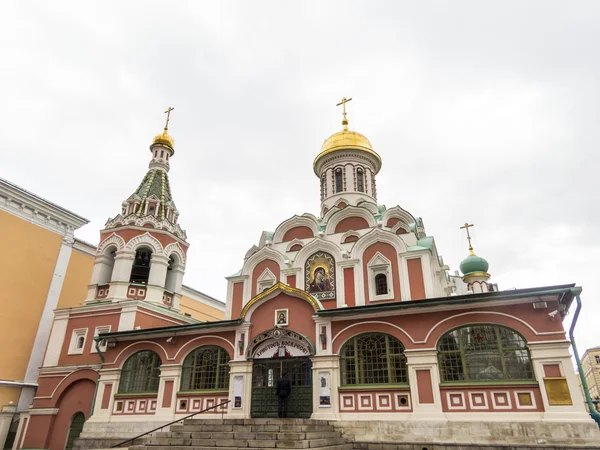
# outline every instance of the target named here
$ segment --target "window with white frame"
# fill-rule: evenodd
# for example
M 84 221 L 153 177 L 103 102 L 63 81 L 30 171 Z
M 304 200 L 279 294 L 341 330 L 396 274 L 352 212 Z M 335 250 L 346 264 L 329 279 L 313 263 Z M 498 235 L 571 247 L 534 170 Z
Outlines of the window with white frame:
M 267 267 L 263 272 L 258 278 L 257 283 L 257 293 L 260 293 L 270 288 L 275 284 L 277 280 L 275 275 Z
M 98 336 L 103 333 L 109 333 L 111 330 L 111 326 L 100 326 L 95 328 L 94 335 L 94 339 Z M 105 352 L 107 347 L 107 343 L 104 339 L 99 342 L 99 347 L 101 352 Z M 97 351 L 95 342 L 94 342 L 91 347 L 91 353 L 96 353 Z
M 73 330 L 68 353 L 70 355 L 83 354 L 83 350 L 85 345 L 88 328 L 83 328 L 81 329 L 75 329 Z
M 392 275 L 392 262 L 380 253 L 378 251 L 368 263 L 368 274 L 369 296 L 371 301 L 384 300 L 389 300 L 394 298 Z

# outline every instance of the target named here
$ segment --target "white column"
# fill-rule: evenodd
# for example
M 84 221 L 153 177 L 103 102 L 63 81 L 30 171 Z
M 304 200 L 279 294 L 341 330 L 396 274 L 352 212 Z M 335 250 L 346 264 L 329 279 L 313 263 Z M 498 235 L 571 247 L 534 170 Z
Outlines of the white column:
M 37 383 L 39 372 L 39 368 L 42 364 L 46 347 L 51 330 L 53 321 L 53 311 L 56 309 L 65 277 L 74 241 L 72 233 L 63 238 L 62 244 L 60 248 L 46 300 L 38 326 L 36 335 L 33 346 L 31 350 L 28 364 L 24 379 L 25 383 Z M 32 401 L 35 394 L 35 388 L 28 388 L 24 387 L 21 392 L 18 404 L 18 411 L 22 411 L 27 410 Z
M 314 356 L 311 358 L 312 362 L 313 396 L 313 413 L 311 418 L 316 419 L 338 420 L 340 418 L 339 413 L 339 395 L 338 391 L 340 375 L 339 374 L 339 355 L 328 355 L 326 356 Z M 321 396 L 325 397 L 329 396 L 330 405 L 321 405 Z
M 410 281 L 408 271 L 408 266 L 407 262 L 408 258 L 405 256 L 399 256 L 399 261 L 400 293 L 402 301 L 411 300 L 410 287 Z
M 162 303 L 162 298 L 164 293 L 167 271 L 169 260 L 168 256 L 152 254 L 150 271 L 147 286 L 147 291 L 145 300 Z
M 176 394 L 180 387 L 182 366 L 177 364 L 162 364 L 160 370 L 160 381 L 157 402 L 156 419 L 160 418 L 166 421 L 173 420 L 175 415 L 177 398 L 176 399 Z M 165 394 L 166 382 L 173 382 L 172 387 L 170 407 L 163 407 L 163 402 Z
M 173 266 L 171 270 L 167 272 L 165 284 L 165 290 L 175 293 L 181 293 L 182 285 L 182 281 L 185 271 L 185 266 L 178 264 Z
M 227 418 L 250 418 L 251 406 L 252 369 L 252 361 L 230 361 L 230 377 L 229 398 L 231 402 L 228 409 Z M 236 406 L 236 396 L 238 402 L 242 402 L 240 406 Z
M 120 282 L 129 283 L 132 268 L 135 257 L 135 252 L 127 250 L 121 250 L 116 253 L 114 266 L 111 279 L 111 282 Z
M 90 284 L 94 285 L 103 284 L 107 284 L 111 281 L 113 266 L 114 268 L 114 258 L 109 255 L 97 255 L 95 259 L 91 280 Z
M 582 393 L 579 386 L 578 377 L 574 370 L 571 356 L 569 351 L 570 345 L 570 341 L 560 341 L 558 342 L 529 342 L 528 344 L 536 378 L 539 384 L 545 411 L 542 421 L 571 422 L 590 422 L 592 420 L 586 410 Z M 562 376 L 566 378 L 567 384 L 572 401 L 572 405 L 550 406 L 544 382 L 545 375 L 543 366 L 547 364 L 550 365 L 559 365 Z
M 0 412 L 0 448 L 4 448 L 5 442 L 16 411 L 16 405 L 7 405 L 2 407 L 2 409 Z
M 94 422 L 109 422 L 114 408 L 114 397 L 117 392 L 120 378 L 120 369 L 116 368 L 117 369 L 104 369 L 99 371 L 98 387 L 94 404 L 94 409 L 91 416 L 87 421 Z M 106 387 L 109 383 L 111 385 L 110 400 L 107 409 L 102 409 L 102 401 Z
M 446 419 L 442 409 L 441 397 L 439 388 L 440 382 L 438 366 L 437 353 L 436 349 L 429 349 L 427 350 L 405 350 L 405 354 L 407 359 L 407 365 L 409 382 L 413 412 L 411 415 L 411 420 L 440 420 L 445 421 Z M 430 373 L 431 383 L 431 387 L 433 394 L 433 403 L 422 403 L 419 398 L 417 375 L 417 370 L 428 370 Z

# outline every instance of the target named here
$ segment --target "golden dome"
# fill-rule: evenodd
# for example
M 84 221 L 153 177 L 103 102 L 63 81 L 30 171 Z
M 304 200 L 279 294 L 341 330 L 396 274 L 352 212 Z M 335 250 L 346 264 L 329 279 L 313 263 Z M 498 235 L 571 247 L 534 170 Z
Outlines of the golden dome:
M 369 154 L 375 158 L 376 172 L 378 172 L 381 167 L 381 158 L 374 150 L 369 140 L 363 135 L 357 132 L 348 130 L 345 125 L 345 129 L 332 135 L 326 140 L 322 146 L 321 151 L 315 159 L 313 165 L 315 172 L 319 177 L 319 174 L 316 169 L 317 162 L 323 157 L 333 152 L 351 149 L 363 151 Z
M 166 128 L 165 128 L 163 132 L 157 135 L 153 140 L 152 146 L 157 145 L 162 145 L 174 150 L 174 142 L 173 138 L 169 135 Z

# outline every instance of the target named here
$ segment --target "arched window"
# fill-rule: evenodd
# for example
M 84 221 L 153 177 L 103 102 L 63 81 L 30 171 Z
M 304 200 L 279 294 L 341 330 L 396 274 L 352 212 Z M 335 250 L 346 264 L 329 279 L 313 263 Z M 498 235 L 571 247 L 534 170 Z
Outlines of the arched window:
M 181 388 L 182 391 L 203 390 L 224 390 L 229 388 L 229 355 L 223 348 L 216 346 L 202 346 L 191 352 L 185 359 L 183 364 Z
M 531 361 L 525 339 L 518 333 L 508 328 L 494 325 L 470 325 L 455 329 L 443 335 L 440 339 L 437 346 L 441 380 L 449 382 L 458 381 L 471 381 L 534 380 L 534 375 Z
M 130 356 L 125 363 L 121 371 L 121 375 L 118 393 L 153 393 L 158 392 L 161 360 L 158 354 L 153 351 L 147 350 L 142 350 Z
M 341 168 L 339 168 L 335 170 L 335 180 L 336 192 L 342 192 L 343 190 L 343 173 Z
M 375 276 L 375 281 L 376 295 L 383 295 L 388 294 L 388 290 L 387 279 L 386 274 L 382 273 L 380 273 Z
M 341 385 L 347 385 L 400 384 L 408 383 L 406 360 L 404 353 L 404 347 L 398 339 L 390 335 L 382 333 L 363 333 L 352 338 L 344 344 L 340 351 Z
M 154 215 L 155 211 L 155 207 L 154 204 L 151 204 L 148 209 L 148 214 L 150 215 Z
M 65 450 L 72 450 L 74 442 L 80 435 L 84 426 L 85 418 L 84 414 L 81 412 L 76 412 L 72 417 L 66 442 L 65 446 Z
M 357 168 L 356 174 L 357 178 L 357 191 L 362 192 L 364 192 L 364 174 L 362 169 L 361 168 Z
M 150 249 L 144 247 L 137 250 L 133 264 L 130 278 L 130 282 L 141 283 L 147 284 L 148 280 L 150 271 L 152 252 Z

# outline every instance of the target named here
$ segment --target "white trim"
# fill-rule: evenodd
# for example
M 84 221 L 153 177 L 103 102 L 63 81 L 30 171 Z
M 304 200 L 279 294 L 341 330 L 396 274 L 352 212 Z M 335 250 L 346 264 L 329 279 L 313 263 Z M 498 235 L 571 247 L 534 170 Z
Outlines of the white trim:
M 271 270 L 267 267 L 261 274 L 257 279 L 256 290 L 256 295 L 257 295 L 270 288 L 277 282 L 277 278 L 275 274 L 273 274 Z
M 463 391 L 446 391 L 446 396 L 447 406 L 448 410 L 465 410 L 467 409 L 467 405 L 464 393 Z M 451 396 L 455 396 L 458 395 L 460 396 L 462 400 L 462 405 L 457 406 L 453 405 L 451 400 Z
M 282 242 L 284 235 L 289 231 L 295 228 L 303 226 L 309 228 L 312 232 L 314 237 L 318 236 L 319 228 L 317 222 L 316 217 L 311 215 L 304 215 L 300 216 L 294 215 L 294 216 L 280 223 L 273 234 L 273 243 L 277 244 Z
M 286 252 L 289 252 L 298 251 L 300 250 L 294 250 L 292 251 L 291 248 L 292 247 L 295 245 L 299 245 L 302 247 L 304 246 L 304 242 L 301 240 L 297 238 L 292 239 L 294 240 L 288 242 L 286 248 Z
M 375 410 L 373 402 L 373 395 L 370 393 L 357 393 L 357 404 L 358 410 L 363 411 L 373 411 Z M 368 398 L 370 402 L 370 406 L 363 406 L 362 403 L 362 399 L 364 398 Z
M 30 355 L 27 368 L 25 375 L 25 381 L 32 382 L 36 382 L 39 372 L 39 367 L 42 366 L 47 345 L 51 332 L 53 321 L 53 310 L 57 307 L 71 255 L 74 238 L 70 237 L 64 237 L 56 261 L 50 285 L 40 320 L 38 326 L 33 346 L 30 351 Z
M 470 409 L 475 410 L 489 410 L 489 408 L 487 396 L 486 391 L 470 391 L 469 393 L 468 391 L 469 397 Z M 476 394 L 478 395 L 481 394 L 483 395 L 484 404 L 482 405 L 475 405 L 475 403 L 473 400 L 473 395 Z
M 94 332 L 94 338 L 98 336 L 102 333 L 108 333 L 112 330 L 110 325 L 105 325 L 107 326 L 99 326 L 95 327 Z M 91 350 L 90 353 L 97 353 L 95 342 L 95 339 L 93 344 L 92 342 Z M 104 345 L 99 345 L 100 351 L 105 352 L 107 348 L 107 343 L 106 341 Z
M 382 321 L 362 321 L 364 322 L 356 323 L 352 324 L 346 327 L 341 330 L 334 336 L 332 340 L 332 345 L 340 335 L 345 331 L 353 327 L 358 326 L 365 324 L 385 324 L 390 326 L 399 330 L 403 333 L 409 338 L 412 343 L 417 343 L 407 331 L 400 327 L 394 324 L 388 322 Z
M 73 329 L 68 351 L 67 355 L 74 355 L 83 354 L 85 346 L 87 342 L 87 338 L 88 328 L 81 328 L 77 329 Z M 78 347 L 77 343 L 82 336 L 83 338 L 83 343 L 81 347 Z
M 328 219 L 325 229 L 325 234 L 329 235 L 338 233 L 335 230 L 338 224 L 345 219 L 353 217 L 358 217 L 363 218 L 367 223 L 369 229 L 377 226 L 377 222 L 372 212 L 364 208 L 357 206 L 353 206 L 346 201 L 347 206 L 339 210 Z M 337 203 L 338 203 L 343 199 L 339 199 Z
M 393 404 L 392 393 L 375 393 L 375 399 L 376 401 L 375 410 L 380 411 L 391 411 L 393 408 Z M 382 406 L 380 402 L 380 399 L 384 397 L 387 397 L 388 401 L 388 406 Z
M 519 409 L 536 409 L 537 407 L 536 399 L 533 391 L 524 389 L 522 390 L 515 389 L 513 392 L 515 401 L 515 406 Z M 532 405 L 520 405 L 518 394 L 520 394 L 521 393 L 525 393 L 529 394 L 532 400 Z
M 180 352 L 191 343 L 200 340 L 209 338 L 213 338 L 222 340 L 229 344 L 233 350 L 235 356 L 235 348 L 234 344 L 229 341 L 221 336 L 213 335 L 203 335 L 205 336 L 200 336 L 193 339 L 187 342 L 181 347 L 179 349 L 171 360 L 176 360 Z M 199 345 L 197 346 L 191 346 L 191 348 L 181 359 L 182 361 L 193 351 L 203 345 Z
M 382 300 L 389 300 L 394 299 L 394 291 L 393 287 L 394 283 L 394 278 L 392 262 L 379 252 L 376 252 L 372 259 L 368 262 L 367 266 L 369 294 L 369 301 L 374 302 Z M 375 284 L 376 276 L 382 274 L 386 276 L 387 293 L 383 294 L 377 295 L 376 290 L 376 282 Z
M 394 392 L 394 401 L 396 409 L 401 410 L 410 410 L 412 407 L 411 396 L 410 392 Z M 400 397 L 404 397 L 405 395 L 407 398 L 407 404 L 405 405 L 401 405 L 399 399 Z
M 492 404 L 494 409 L 512 409 L 512 405 L 511 396 L 512 398 L 510 391 L 490 391 L 490 395 L 492 400 Z M 504 405 L 497 403 L 494 394 L 504 394 L 506 397 L 508 404 Z

